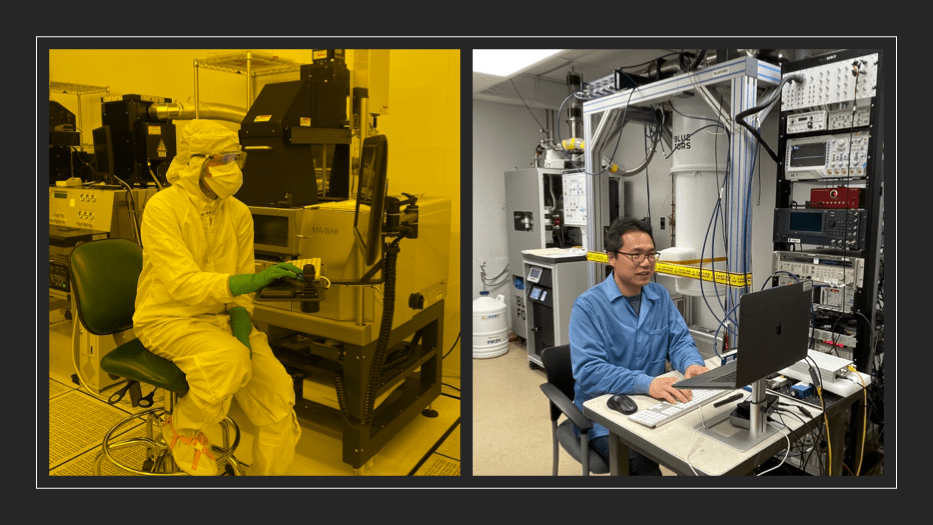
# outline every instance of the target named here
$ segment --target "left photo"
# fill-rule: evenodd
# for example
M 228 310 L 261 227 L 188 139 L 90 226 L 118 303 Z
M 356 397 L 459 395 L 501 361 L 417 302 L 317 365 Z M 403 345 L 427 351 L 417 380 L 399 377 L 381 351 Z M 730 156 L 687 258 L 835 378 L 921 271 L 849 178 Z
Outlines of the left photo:
M 460 476 L 460 315 L 460 51 L 455 49 L 315 49 L 311 39 L 306 49 L 210 49 L 210 41 L 191 49 L 73 49 L 81 40 L 48 42 L 49 154 L 45 163 L 43 62 L 37 61 L 39 231 L 48 169 L 49 271 L 49 476 Z M 37 404 L 40 475 L 44 403 Z M 38 376 L 43 383 L 43 331 L 40 313 Z

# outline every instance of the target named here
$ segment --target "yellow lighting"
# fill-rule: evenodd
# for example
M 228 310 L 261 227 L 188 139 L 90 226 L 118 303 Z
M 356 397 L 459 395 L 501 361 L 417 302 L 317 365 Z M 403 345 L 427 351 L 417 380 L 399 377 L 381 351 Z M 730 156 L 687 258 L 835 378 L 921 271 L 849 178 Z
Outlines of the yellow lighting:
M 537 63 L 561 51 L 563 51 L 558 49 L 473 49 L 473 71 L 496 76 L 507 77 L 514 73 Z

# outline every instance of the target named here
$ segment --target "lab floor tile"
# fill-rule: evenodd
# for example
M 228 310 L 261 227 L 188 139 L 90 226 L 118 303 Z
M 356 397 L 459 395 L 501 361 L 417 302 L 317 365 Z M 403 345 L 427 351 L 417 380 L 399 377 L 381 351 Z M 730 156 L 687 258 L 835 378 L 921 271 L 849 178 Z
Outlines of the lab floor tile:
M 119 421 L 129 416 L 128 412 L 101 402 L 78 390 L 71 390 L 49 400 L 49 466 L 50 470 L 100 445 L 105 434 Z M 142 424 L 140 420 L 127 424 L 121 432 Z

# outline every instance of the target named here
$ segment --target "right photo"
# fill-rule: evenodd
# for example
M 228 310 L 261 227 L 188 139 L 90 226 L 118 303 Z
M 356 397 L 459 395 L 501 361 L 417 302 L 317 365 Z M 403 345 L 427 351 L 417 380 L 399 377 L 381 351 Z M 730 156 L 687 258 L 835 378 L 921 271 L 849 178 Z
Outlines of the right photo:
M 895 257 L 895 245 L 884 247 L 885 100 L 888 104 L 888 196 L 895 181 L 893 135 L 896 54 L 892 38 L 865 38 L 852 42 L 822 38 L 819 47 L 787 38 L 783 49 L 667 48 L 663 40 L 618 40 L 631 49 L 472 49 L 473 235 L 472 258 L 472 472 L 473 476 L 821 476 L 870 476 L 874 485 L 893 482 L 893 449 L 885 478 L 884 369 L 893 366 L 893 354 L 885 361 L 885 257 Z M 753 44 L 731 37 L 729 45 Z

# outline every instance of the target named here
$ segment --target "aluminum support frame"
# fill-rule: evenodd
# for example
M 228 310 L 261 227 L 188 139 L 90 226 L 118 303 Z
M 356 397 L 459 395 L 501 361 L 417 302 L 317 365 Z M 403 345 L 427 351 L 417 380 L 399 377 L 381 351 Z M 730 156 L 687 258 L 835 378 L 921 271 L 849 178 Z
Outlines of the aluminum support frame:
M 781 76 L 780 67 L 759 60 L 753 57 L 742 57 L 693 73 L 680 75 L 585 102 L 583 106 L 583 122 L 584 126 L 587 218 L 584 230 L 584 248 L 588 251 L 604 251 L 602 233 L 608 225 L 603 218 L 604 197 L 597 180 L 599 168 L 594 152 L 600 149 L 592 141 L 605 133 L 596 133 L 601 120 L 609 117 L 609 112 L 629 106 L 643 106 L 664 101 L 684 93 L 729 83 L 732 90 L 730 110 L 732 116 L 756 104 L 758 86 L 778 86 Z M 732 123 L 733 143 L 729 177 L 732 182 L 728 188 L 728 200 L 735 209 L 742 210 L 746 201 L 750 182 L 751 166 L 756 148 L 755 138 L 745 129 Z M 747 250 L 730 250 L 729 267 L 731 272 L 745 272 L 747 267 Z M 750 216 L 742 212 L 738 214 L 730 210 L 733 218 L 745 218 L 740 222 L 733 222 L 732 236 L 745 235 L 750 231 Z M 588 262 L 588 288 L 600 283 L 601 263 Z M 743 290 L 737 290 L 729 295 L 736 305 Z M 708 93 L 700 92 L 709 100 Z
M 756 155 L 757 144 L 754 136 L 744 126 L 732 125 L 731 160 L 724 198 L 726 230 L 729 240 L 727 256 L 727 271 L 744 275 L 751 272 L 751 230 L 752 214 L 749 204 L 752 182 L 752 175 L 757 160 Z M 757 95 L 758 79 L 750 76 L 742 76 L 731 79 L 731 111 L 730 115 L 734 122 L 735 116 L 757 104 Z M 737 325 L 737 308 L 741 296 L 748 291 L 747 287 L 727 287 L 725 313 L 733 318 L 733 326 Z M 737 334 L 734 334 L 734 346 L 740 345 Z

